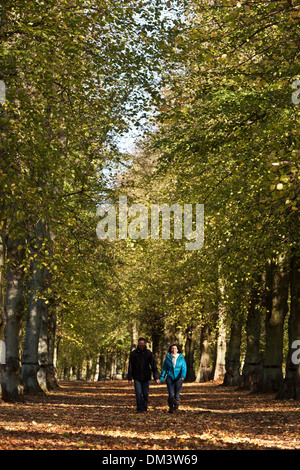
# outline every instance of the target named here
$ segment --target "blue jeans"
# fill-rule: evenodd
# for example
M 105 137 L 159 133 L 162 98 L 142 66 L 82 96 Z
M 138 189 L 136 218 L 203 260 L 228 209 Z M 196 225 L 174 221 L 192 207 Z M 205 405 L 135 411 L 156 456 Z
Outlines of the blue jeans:
M 180 377 L 180 379 L 176 381 L 172 381 L 171 379 L 167 378 L 166 381 L 168 389 L 169 396 L 169 400 L 174 399 L 179 403 L 180 399 L 180 393 L 182 386 L 183 382 Z
M 136 397 L 137 409 L 138 412 L 142 412 L 147 410 L 148 397 L 149 389 L 149 381 L 142 381 L 134 380 L 135 393 Z

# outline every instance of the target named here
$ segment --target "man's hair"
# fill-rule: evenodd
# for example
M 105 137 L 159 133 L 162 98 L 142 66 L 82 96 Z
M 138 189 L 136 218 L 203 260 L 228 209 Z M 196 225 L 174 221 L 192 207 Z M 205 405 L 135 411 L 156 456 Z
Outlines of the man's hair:
M 143 341 L 146 343 L 146 339 L 142 337 L 138 339 L 138 342 Z

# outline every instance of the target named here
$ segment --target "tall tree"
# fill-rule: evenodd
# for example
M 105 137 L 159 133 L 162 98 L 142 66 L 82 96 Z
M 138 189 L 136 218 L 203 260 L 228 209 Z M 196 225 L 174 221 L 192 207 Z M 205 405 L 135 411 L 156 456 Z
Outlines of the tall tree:
M 50 233 L 57 237 L 64 223 L 69 227 L 95 210 L 106 186 L 103 168 L 112 158 L 115 136 L 127 129 L 138 111 L 148 110 L 157 98 L 156 75 L 159 70 L 161 52 L 168 46 L 166 38 L 172 38 L 174 27 L 166 17 L 160 19 L 161 6 L 147 1 L 126 1 L 112 2 L 77 0 L 69 5 L 57 0 L 45 3 L 13 1 L 2 2 L 0 24 L 2 76 L 6 86 L 7 96 L 1 130 L 1 217 L 5 225 L 5 234 L 12 240 L 22 237 L 20 253 L 24 254 L 23 270 L 28 270 L 25 260 L 31 262 L 31 294 L 25 342 L 23 378 L 27 390 L 37 389 L 36 370 L 39 329 L 37 320 L 34 343 L 29 335 L 32 315 L 41 299 L 37 292 L 42 292 L 42 271 L 31 251 L 39 237 L 33 240 L 34 229 L 40 220 L 47 220 Z M 56 260 L 48 258 L 45 263 L 55 278 Z M 7 334 L 16 336 L 17 332 L 8 326 Z M 14 227 L 22 227 L 22 234 L 18 233 Z M 7 341 L 18 342 L 15 336 Z M 85 219 L 94 224 L 92 216 Z M 7 279 L 12 275 L 8 266 Z M 33 386 L 29 385 L 29 376 L 32 380 Z

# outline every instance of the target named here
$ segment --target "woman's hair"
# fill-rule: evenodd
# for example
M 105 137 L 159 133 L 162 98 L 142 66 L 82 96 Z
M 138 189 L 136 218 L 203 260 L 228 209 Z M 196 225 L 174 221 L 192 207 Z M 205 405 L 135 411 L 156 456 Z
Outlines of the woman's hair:
M 179 348 L 178 344 L 174 344 L 176 343 L 172 344 L 171 344 L 168 350 L 169 353 L 171 353 L 171 350 L 172 346 L 176 346 L 178 350 L 178 353 L 181 353 L 180 346 Z

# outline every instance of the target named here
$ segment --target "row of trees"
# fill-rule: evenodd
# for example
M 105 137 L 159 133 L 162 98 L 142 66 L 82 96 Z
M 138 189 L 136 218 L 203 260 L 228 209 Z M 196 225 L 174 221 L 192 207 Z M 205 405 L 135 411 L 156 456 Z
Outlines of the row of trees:
M 100 337 L 87 341 L 85 335 L 93 335 L 95 325 L 104 337 L 113 323 L 104 318 L 114 295 L 113 268 L 113 255 L 110 247 L 95 238 L 95 215 L 97 205 L 110 190 L 105 171 L 116 159 L 116 137 L 126 130 L 138 113 L 147 113 L 159 98 L 156 84 L 162 55 L 169 48 L 177 27 L 176 14 L 171 23 L 167 15 L 160 15 L 165 2 L 80 0 L 69 2 L 54 0 L 47 2 L 6 0 L 0 6 L 0 34 L 1 80 L 5 83 L 6 101 L 1 100 L 0 143 L 1 276 L 0 280 L 1 340 L 5 343 L 6 357 L 1 384 L 3 400 L 17 399 L 22 393 L 46 390 L 56 383 L 53 366 L 61 336 L 72 340 L 75 344 L 84 343 L 86 353 L 95 346 Z M 78 322 L 82 330 L 74 336 L 68 330 L 76 327 Z M 110 301 L 106 299 L 106 291 L 110 291 Z
M 172 79 L 164 90 L 164 101 L 154 120 L 155 131 L 150 133 L 131 160 L 131 169 L 119 177 L 114 198 L 117 210 L 119 195 L 126 195 L 129 203 L 141 203 L 150 209 L 151 204 L 205 204 L 205 241 L 202 250 L 187 251 L 182 239 L 157 240 L 147 239 L 131 240 L 131 250 L 121 239 L 113 244 L 122 280 L 122 294 L 128 298 L 127 308 L 132 314 L 132 326 L 142 334 L 147 336 L 160 364 L 169 343 L 177 339 L 184 350 L 188 364 L 188 379 L 195 380 L 224 377 L 224 384 L 237 384 L 248 389 L 279 393 L 280 397 L 299 398 L 300 371 L 299 366 L 300 316 L 299 301 L 300 276 L 299 265 L 299 107 L 293 98 L 293 86 L 299 74 L 299 5 L 292 1 L 246 3 L 231 1 L 193 3 L 187 17 L 187 26 L 175 40 Z
M 25 9 L 15 2 L 2 9 L 1 30 L 8 102 L 2 111 L 1 131 L 2 245 L 4 254 L 1 287 L 5 301 L 6 368 L 2 383 L 2 398 L 17 398 L 23 386 L 27 392 L 41 390 L 44 376 L 44 391 L 56 384 L 52 363 L 58 368 L 58 377 L 94 380 L 125 377 L 129 352 L 140 336 L 146 336 L 160 366 L 170 342 L 177 341 L 183 349 L 188 365 L 188 380 L 202 381 L 223 378 L 224 383 L 254 390 L 278 392 L 280 397 L 300 398 L 300 371 L 296 342 L 300 340 L 299 277 L 299 107 L 292 101 L 293 85 L 299 74 L 299 5 L 292 0 L 248 2 L 230 0 L 182 3 L 172 7 L 169 2 L 122 2 L 111 5 L 98 2 L 76 2 L 69 6 L 53 0 L 47 9 L 33 2 Z M 96 239 L 96 206 L 106 201 L 118 210 L 119 196 L 127 196 L 128 206 L 138 202 L 150 209 L 152 204 L 204 204 L 204 246 L 198 250 L 186 250 L 184 239 L 175 239 L 172 223 L 170 239 Z M 144 138 L 135 154 L 120 155 L 113 144 L 116 133 L 124 131 L 139 108 L 148 111 L 156 103 L 152 129 Z M 162 14 L 163 7 L 172 8 L 172 15 Z

